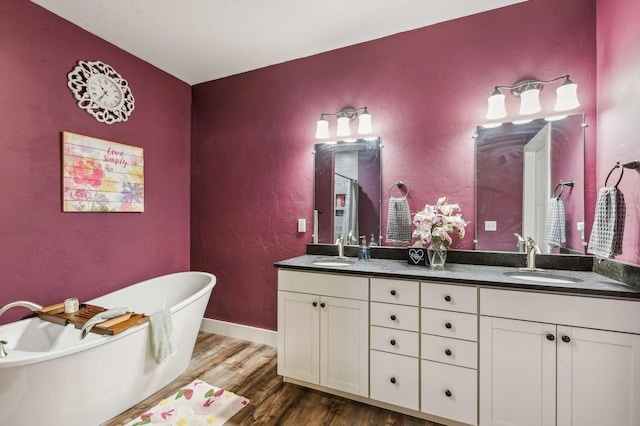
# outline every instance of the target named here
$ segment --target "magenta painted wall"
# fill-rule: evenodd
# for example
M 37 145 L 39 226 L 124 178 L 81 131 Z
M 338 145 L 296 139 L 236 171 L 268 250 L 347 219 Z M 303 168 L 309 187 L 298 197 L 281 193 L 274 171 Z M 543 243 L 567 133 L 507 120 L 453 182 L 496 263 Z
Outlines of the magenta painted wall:
M 57 303 L 68 297 L 77 297 L 84 300 L 157 275 L 189 269 L 189 237 L 190 113 L 191 91 L 189 86 L 26 0 L 0 2 L 0 150 L 2 161 L 0 175 L 0 305 L 22 298 L 43 304 Z M 61 213 L 61 134 L 63 130 L 145 148 L 145 213 Z M 135 97 L 135 109 L 129 121 L 110 125 L 100 123 L 76 106 L 76 102 L 67 86 L 67 75 L 79 60 L 100 60 L 114 66 L 128 81 Z M 4 323 L 24 316 L 28 311 L 16 308 L 3 315 L 0 322 Z
M 461 206 L 464 218 L 474 219 L 474 151 L 472 135 L 475 125 L 483 122 L 487 98 L 496 84 L 510 84 L 527 77 L 548 79 L 569 73 L 580 88 L 580 99 L 588 120 L 587 138 L 595 138 L 595 45 L 595 0 L 531 0 L 521 4 L 254 71 L 194 86 L 192 117 L 192 268 L 210 271 L 218 275 L 217 291 L 205 314 L 210 318 L 276 330 L 277 275 L 272 262 L 303 254 L 312 232 L 296 233 L 296 218 L 312 219 L 313 199 L 312 147 L 316 120 L 321 112 L 335 112 L 345 106 L 369 107 L 376 131 L 383 138 L 383 190 L 399 179 L 409 186 L 412 211 L 445 195 Z M 542 92 L 543 115 L 550 113 L 554 99 L 554 88 Z M 453 247 L 473 248 L 472 224 L 466 238 Z M 383 196 L 383 234 L 386 220 L 387 196 Z M 515 98 L 507 106 L 515 108 Z
M 597 45 L 598 103 L 597 187 L 603 186 L 607 175 L 617 161 L 624 162 L 640 160 L 640 27 L 637 22 L 637 18 L 640 14 L 640 3 L 636 0 L 621 0 L 615 1 L 597 0 L 597 25 L 598 41 Z M 627 207 L 623 245 L 623 254 L 616 258 L 636 265 L 640 265 L 640 169 L 626 170 L 619 186 L 624 195 Z M 615 183 L 612 176 L 608 185 Z M 619 176 L 618 172 L 614 172 L 615 176 Z

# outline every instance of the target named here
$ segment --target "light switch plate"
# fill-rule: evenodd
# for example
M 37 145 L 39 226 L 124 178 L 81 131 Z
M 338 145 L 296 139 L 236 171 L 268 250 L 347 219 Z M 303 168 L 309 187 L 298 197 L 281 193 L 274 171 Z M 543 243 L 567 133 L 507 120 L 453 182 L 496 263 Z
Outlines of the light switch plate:
M 484 227 L 485 231 L 496 231 L 497 229 L 497 222 L 495 221 L 485 221 L 484 223 Z
M 304 219 L 298 219 L 297 223 L 298 231 L 299 233 L 303 233 L 306 232 L 306 220 Z

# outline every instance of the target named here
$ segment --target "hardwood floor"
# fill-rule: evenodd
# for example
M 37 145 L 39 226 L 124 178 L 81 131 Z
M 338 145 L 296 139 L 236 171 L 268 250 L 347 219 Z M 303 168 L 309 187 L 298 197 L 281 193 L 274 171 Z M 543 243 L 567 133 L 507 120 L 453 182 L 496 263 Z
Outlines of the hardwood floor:
M 284 383 L 281 377 L 277 375 L 276 349 L 246 341 L 208 333 L 200 332 L 189 368 L 178 378 L 157 393 L 103 425 L 108 426 L 122 425 L 138 416 L 144 411 L 156 405 L 164 398 L 197 378 L 250 399 L 250 404 L 234 416 L 226 425 L 302 425 L 306 426 L 325 425 L 339 425 L 352 426 L 356 425 L 439 426 L 434 423 L 309 389 L 289 383 Z

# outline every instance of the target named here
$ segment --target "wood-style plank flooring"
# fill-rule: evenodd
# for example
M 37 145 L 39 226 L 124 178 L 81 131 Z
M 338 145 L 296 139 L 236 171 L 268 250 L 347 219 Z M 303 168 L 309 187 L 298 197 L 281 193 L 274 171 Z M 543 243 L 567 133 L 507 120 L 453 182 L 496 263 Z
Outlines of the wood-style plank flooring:
M 196 378 L 246 397 L 250 399 L 250 404 L 235 415 L 226 425 L 291 425 L 295 426 L 334 425 L 352 426 L 356 425 L 439 426 L 434 423 L 309 389 L 289 383 L 284 383 L 281 377 L 277 375 L 276 349 L 271 347 L 228 337 L 201 332 L 198 337 L 190 366 L 182 375 L 167 386 L 144 401 L 107 422 L 102 426 L 112 426 L 125 424 Z

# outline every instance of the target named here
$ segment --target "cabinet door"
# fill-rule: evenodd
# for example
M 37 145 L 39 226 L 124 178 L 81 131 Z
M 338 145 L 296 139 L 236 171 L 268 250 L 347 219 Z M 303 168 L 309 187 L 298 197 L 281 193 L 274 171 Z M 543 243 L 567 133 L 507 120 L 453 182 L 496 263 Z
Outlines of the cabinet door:
M 329 297 L 321 297 L 320 346 L 320 384 L 335 389 L 359 395 L 368 397 L 369 377 L 368 379 L 369 322 L 368 304 L 366 301 Z
M 624 426 L 640 425 L 640 336 L 632 334 L 558 326 L 558 406 L 557 421 L 558 426 L 578 425 L 583 426 L 609 425 Z
M 316 295 L 283 291 L 278 291 L 278 374 L 312 383 L 319 384 L 320 372 L 319 368 L 320 318 L 320 298 Z
M 480 399 L 480 425 L 513 426 L 543 426 L 554 425 L 556 421 L 556 326 L 547 324 L 487 317 L 481 316 L 480 321 L 480 381 L 479 385 Z

